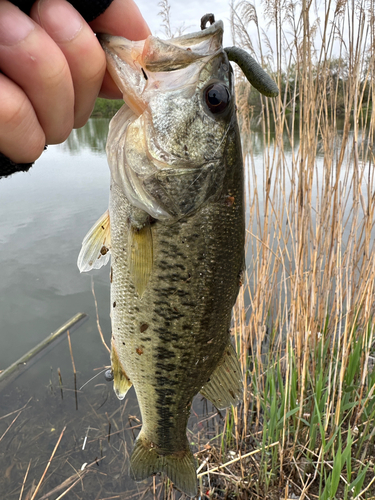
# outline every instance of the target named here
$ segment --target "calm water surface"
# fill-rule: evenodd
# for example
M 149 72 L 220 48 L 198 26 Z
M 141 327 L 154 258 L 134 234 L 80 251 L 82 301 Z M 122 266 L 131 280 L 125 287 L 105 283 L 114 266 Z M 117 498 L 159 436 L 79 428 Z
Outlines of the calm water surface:
M 93 316 L 93 302 L 90 287 L 90 276 L 79 274 L 76 262 L 82 239 L 90 226 L 107 207 L 109 187 L 109 172 L 106 162 L 104 147 L 108 120 L 98 120 L 89 123 L 84 129 L 77 131 L 62 145 L 49 147 L 29 173 L 22 173 L 0 180 L 0 243 L 3 250 L 0 254 L 0 368 L 5 368 L 77 312 L 81 311 Z M 95 274 L 95 285 L 99 306 L 105 310 L 109 302 L 108 268 Z M 91 357 L 95 344 L 91 342 L 87 347 L 87 357 Z M 81 334 L 90 327 L 86 324 Z M 102 325 L 107 331 L 109 325 Z
M 4 369 L 77 312 L 85 312 L 91 317 L 76 335 L 81 338 L 76 349 L 84 344 L 84 362 L 90 361 L 101 352 L 107 355 L 97 337 L 94 302 L 91 290 L 91 279 L 93 275 L 102 328 L 109 338 L 110 329 L 109 314 L 109 266 L 88 274 L 80 274 L 76 265 L 77 258 L 83 238 L 91 226 L 107 208 L 109 192 L 109 173 L 105 153 L 105 145 L 109 119 L 91 119 L 85 127 L 74 131 L 64 144 L 49 147 L 29 173 L 22 173 L 0 180 L 0 270 L 0 369 Z M 257 192 L 262 214 L 264 183 L 262 134 L 252 133 L 253 160 L 258 178 Z M 284 150 L 286 156 L 292 155 L 286 139 Z M 318 157 L 318 168 L 323 159 Z M 82 340 L 85 334 L 90 341 Z

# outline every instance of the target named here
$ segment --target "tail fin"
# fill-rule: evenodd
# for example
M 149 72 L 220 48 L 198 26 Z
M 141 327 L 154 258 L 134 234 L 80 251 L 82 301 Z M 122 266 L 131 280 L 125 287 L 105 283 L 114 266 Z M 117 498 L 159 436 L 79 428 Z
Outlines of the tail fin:
M 142 429 L 134 446 L 130 461 L 130 476 L 136 481 L 140 481 L 158 472 L 164 472 L 174 484 L 177 488 L 189 496 L 193 496 L 197 495 L 197 487 L 196 466 L 194 457 L 186 439 L 186 449 L 180 452 L 168 455 L 162 455 L 158 453 L 157 449 L 145 436 Z

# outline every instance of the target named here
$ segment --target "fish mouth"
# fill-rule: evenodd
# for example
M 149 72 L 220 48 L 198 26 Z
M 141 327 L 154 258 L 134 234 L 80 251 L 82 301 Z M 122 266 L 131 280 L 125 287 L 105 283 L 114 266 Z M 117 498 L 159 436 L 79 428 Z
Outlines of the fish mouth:
M 198 73 L 201 67 L 200 61 L 204 62 L 223 51 L 222 45 L 223 29 L 223 21 L 217 21 L 205 30 L 199 31 L 167 40 L 163 40 L 151 35 L 143 41 L 132 41 L 122 37 L 105 34 L 97 34 L 98 39 L 106 55 L 107 63 L 107 68 L 112 78 L 123 94 L 124 101 L 138 117 L 147 109 L 148 95 L 154 91 L 161 92 L 176 89 L 184 89 L 189 93 L 189 88 L 196 82 Z M 175 77 L 171 79 L 167 74 L 176 71 Z
M 216 21 L 209 28 L 185 35 L 167 40 L 163 40 L 151 35 L 144 40 L 138 41 L 131 41 L 123 37 L 104 34 L 98 34 L 97 36 L 106 54 L 112 56 L 116 55 L 129 64 L 137 62 L 146 70 L 153 71 L 171 71 L 185 67 L 199 58 L 215 54 L 217 51 L 222 49 L 223 25 L 222 21 Z
M 214 121 L 204 106 L 203 89 L 207 84 L 222 79 L 230 89 L 231 81 L 228 59 L 222 46 L 223 22 L 217 21 L 206 29 L 168 40 L 162 40 L 152 35 L 141 41 L 131 41 L 121 37 L 101 34 L 98 38 L 106 54 L 107 68 L 114 81 L 123 93 L 123 98 L 127 106 L 122 108 L 111 121 L 107 144 L 107 155 L 113 181 L 120 187 L 130 204 L 144 211 L 157 220 L 171 221 L 191 215 L 220 192 L 226 168 L 222 160 L 223 150 L 229 128 L 224 119 L 219 128 L 220 136 L 217 141 L 211 129 Z M 211 132 L 210 146 L 207 146 L 202 129 Z M 191 137 L 198 138 L 203 145 L 200 149 L 195 146 L 197 141 Z M 190 132 L 193 125 L 196 132 Z M 212 148 L 208 153 L 207 147 Z

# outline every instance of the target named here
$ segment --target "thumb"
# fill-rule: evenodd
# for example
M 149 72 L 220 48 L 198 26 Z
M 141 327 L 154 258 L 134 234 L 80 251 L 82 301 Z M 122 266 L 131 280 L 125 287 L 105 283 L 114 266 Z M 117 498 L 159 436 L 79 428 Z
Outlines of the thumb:
M 139 9 L 133 0 L 114 0 L 106 10 L 106 11 L 93 21 L 89 23 L 94 32 L 99 33 L 104 33 L 112 35 L 121 36 L 134 41 L 146 39 L 151 34 L 150 30 Z M 115 84 L 107 71 L 106 72 L 103 81 L 102 87 L 99 96 L 111 99 L 118 99 L 122 98 L 122 94 Z

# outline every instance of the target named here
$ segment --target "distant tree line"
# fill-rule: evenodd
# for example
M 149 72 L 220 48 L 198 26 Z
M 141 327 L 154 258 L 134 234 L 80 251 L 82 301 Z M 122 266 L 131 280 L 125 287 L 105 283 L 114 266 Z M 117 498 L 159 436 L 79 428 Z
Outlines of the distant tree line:
M 322 68 L 315 67 L 313 71 L 315 75 L 314 84 L 318 83 L 317 90 L 317 104 L 324 99 L 329 114 L 335 114 L 339 116 L 346 113 L 349 92 L 353 91 L 353 71 L 349 71 L 348 62 L 342 58 L 333 58 Z M 294 109 L 296 113 L 300 110 L 300 93 L 301 75 L 299 67 L 295 64 L 288 67 L 287 71 L 283 71 L 280 76 L 267 71 L 279 85 L 280 94 L 282 99 L 286 104 L 286 113 L 290 112 Z M 370 61 L 363 66 L 362 74 L 357 76 L 359 82 L 358 89 L 358 97 L 360 97 L 361 106 L 363 110 L 372 108 L 371 81 L 371 75 L 373 70 L 369 67 Z M 247 103 L 254 117 L 261 112 L 262 106 L 262 100 L 258 91 L 252 87 L 248 93 Z M 244 92 L 244 84 L 241 83 L 238 90 L 240 93 Z M 315 82 L 318 74 L 319 81 Z
M 98 98 L 96 101 L 95 106 L 91 115 L 91 117 L 95 117 L 112 118 L 114 115 L 120 108 L 124 104 L 124 100 L 111 100 L 102 98 Z

